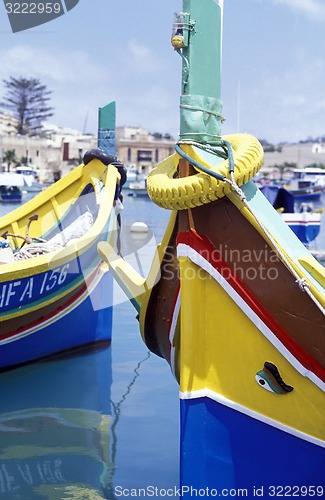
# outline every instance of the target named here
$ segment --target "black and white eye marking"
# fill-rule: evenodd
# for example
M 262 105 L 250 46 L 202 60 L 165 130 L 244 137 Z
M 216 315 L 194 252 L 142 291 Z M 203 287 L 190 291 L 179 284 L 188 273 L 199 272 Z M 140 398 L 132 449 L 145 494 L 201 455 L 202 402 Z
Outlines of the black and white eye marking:
M 285 383 L 281 377 L 278 369 L 275 364 L 268 362 L 264 362 L 264 368 L 256 373 L 255 379 L 259 385 L 270 392 L 278 394 L 286 394 L 292 391 L 293 387 Z
M 269 391 L 273 393 L 277 393 L 277 391 L 273 388 L 272 387 L 268 381 L 261 373 L 263 371 L 261 371 L 256 374 L 255 379 L 260 386 Z

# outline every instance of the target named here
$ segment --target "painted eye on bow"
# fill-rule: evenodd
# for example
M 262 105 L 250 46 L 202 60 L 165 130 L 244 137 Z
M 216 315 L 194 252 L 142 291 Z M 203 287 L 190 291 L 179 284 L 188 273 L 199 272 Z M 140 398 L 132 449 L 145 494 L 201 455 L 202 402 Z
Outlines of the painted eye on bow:
M 286 394 L 293 391 L 293 387 L 289 385 L 285 384 L 285 383 L 281 377 L 278 369 L 275 364 L 268 362 L 264 362 L 264 368 L 256 373 L 255 379 L 260 386 L 269 391 L 278 394 Z
M 264 374 L 263 370 L 260 371 L 256 373 L 255 379 L 261 387 L 271 392 L 276 393 L 276 389 L 272 388 Z

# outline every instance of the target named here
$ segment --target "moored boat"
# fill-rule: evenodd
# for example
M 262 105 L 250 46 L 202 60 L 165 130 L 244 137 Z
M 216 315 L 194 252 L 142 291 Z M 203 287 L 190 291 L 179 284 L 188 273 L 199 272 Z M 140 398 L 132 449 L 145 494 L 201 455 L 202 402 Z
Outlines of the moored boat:
M 134 182 L 131 182 L 128 187 L 130 195 L 136 197 L 148 197 L 148 194 L 146 184 L 146 179 L 138 179 Z
M 130 184 L 136 182 L 138 174 L 135 166 L 129 166 L 131 167 L 127 167 L 127 178 L 124 186 L 125 188 L 129 188 Z
M 322 184 L 324 177 L 319 173 L 322 169 L 307 168 L 305 169 L 293 169 L 293 176 L 289 183 L 282 186 L 293 196 L 296 201 L 314 201 L 320 199 L 321 195 L 324 191 L 324 187 Z
M 112 163 L 115 159 L 99 150 L 86 153 L 83 164 L 20 207 L 1 218 L 0 231 L 2 246 L 0 256 L 0 368 L 7 368 L 83 345 L 111 338 L 112 298 L 112 279 L 106 265 L 100 259 L 97 252 L 97 242 L 113 240 L 116 226 L 115 206 L 121 186 L 119 170 Z
M 289 186 L 287 186 L 287 190 L 293 195 L 296 200 L 304 200 L 306 201 L 311 200 L 315 201 L 320 199 L 322 193 L 323 193 L 324 189 L 320 187 L 314 186 L 309 187 L 305 188 L 294 189 Z
M 221 136 L 220 63 L 221 34 L 223 2 L 212 0 L 184 0 L 182 12 L 176 15 L 172 44 L 183 60 L 180 140 L 176 145 L 176 152 L 152 170 L 147 179 L 148 196 L 158 205 L 172 211 L 170 221 L 147 278 L 140 277 L 106 242 L 98 245 L 99 254 L 109 263 L 111 271 L 139 312 L 140 329 L 144 341 L 151 351 L 167 360 L 180 386 L 180 485 L 182 496 L 225 496 L 233 496 L 240 491 L 245 497 L 286 495 L 297 496 L 322 496 L 325 455 L 325 271 L 293 233 L 252 181 L 263 161 L 263 149 L 255 137 L 245 134 Z
M 303 169 L 293 169 L 293 177 L 292 182 L 296 184 L 296 187 L 311 186 L 311 185 L 316 187 L 325 188 L 325 169 L 318 167 L 307 167 Z
M 260 190 L 272 205 L 281 215 L 281 216 L 291 229 L 305 245 L 309 245 L 318 237 L 320 230 L 323 209 L 314 209 L 311 203 L 302 202 L 296 211 L 295 204 L 295 198 L 290 191 L 283 187 L 269 185 L 265 185 L 260 188 Z
M 0 185 L 0 202 L 5 203 L 20 203 L 22 200 L 22 193 L 19 187 L 17 186 L 12 186 Z
M 23 165 L 19 165 L 21 166 L 16 167 L 16 174 L 23 176 L 24 183 L 23 187 L 23 191 L 25 191 L 29 193 L 33 192 L 35 193 L 41 191 L 45 187 L 42 183 L 38 181 L 38 177 L 37 173 L 32 167 Z
M 21 189 L 24 185 L 24 181 L 19 175 L 14 173 L 7 172 L 5 173 L 0 173 L 0 202 L 5 203 L 20 203 L 22 200 L 22 191 Z

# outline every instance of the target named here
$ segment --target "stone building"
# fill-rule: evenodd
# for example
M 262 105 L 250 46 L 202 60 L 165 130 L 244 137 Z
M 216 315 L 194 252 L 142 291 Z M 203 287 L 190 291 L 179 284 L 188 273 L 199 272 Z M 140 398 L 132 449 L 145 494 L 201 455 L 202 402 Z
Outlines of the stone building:
M 269 151 L 266 149 L 264 156 L 264 162 L 261 170 L 261 174 L 269 174 L 270 178 L 274 174 L 275 178 L 277 170 L 276 165 L 282 165 L 286 163 L 294 165 L 296 166 L 293 168 L 304 168 L 311 165 L 325 165 L 325 143 L 317 143 L 310 141 L 312 142 L 303 142 L 295 144 L 286 144 L 279 146 L 273 151 Z
M 17 136 L 15 125 L 15 120 L 9 113 L 0 113 L 0 168 L 7 169 L 6 164 L 3 160 L 6 150 L 14 150 L 16 159 L 27 158 L 27 163 L 35 168 L 41 181 L 50 181 L 64 175 L 81 162 L 85 151 L 97 147 L 97 139 L 95 135 L 82 134 L 78 131 L 53 125 L 47 127 L 44 131 L 44 137 Z M 175 149 L 175 139 L 168 134 L 151 133 L 139 127 L 118 126 L 115 132 L 117 157 L 123 162 L 126 167 L 146 176 L 155 165 L 173 153 Z M 276 165 L 294 164 L 296 168 L 303 168 L 309 165 L 325 165 L 325 143 L 311 142 L 292 144 L 285 144 L 270 148 L 265 148 L 264 163 L 261 170 L 260 175 L 276 178 L 278 173 Z
M 17 134 L 15 126 L 15 119 L 8 114 L 0 113 L 0 166 L 2 171 L 8 168 L 5 159 L 6 150 L 14 150 L 15 158 L 19 161 L 23 160 L 27 165 L 32 166 L 36 171 L 40 180 L 50 182 L 64 175 L 82 161 L 83 154 L 89 149 L 96 147 L 97 139 L 94 135 L 83 135 L 78 131 L 61 127 L 51 126 L 44 129 L 44 137 L 21 135 Z M 10 165 L 10 170 L 14 171 L 14 165 Z
M 81 162 L 85 151 L 97 147 L 97 139 L 96 135 L 82 134 L 75 130 L 54 126 L 48 127 L 44 131 L 44 137 L 17 136 L 13 118 L 8 115 L 0 114 L 0 165 L 4 171 L 7 167 L 4 157 L 7 150 L 14 150 L 17 161 L 23 158 L 27 159 L 27 164 L 34 167 L 41 181 L 51 181 L 64 175 Z M 140 174 L 147 175 L 154 165 L 161 161 L 174 152 L 174 139 L 168 135 L 152 134 L 139 127 L 116 127 L 116 149 L 118 158 L 124 163 L 126 167 L 131 167 Z M 10 166 L 13 171 L 14 166 Z
M 116 134 L 117 155 L 120 161 L 128 168 L 134 169 L 140 174 L 147 175 L 155 165 L 169 156 L 174 152 L 175 141 L 170 135 L 152 134 L 141 128 L 131 127 L 116 127 Z

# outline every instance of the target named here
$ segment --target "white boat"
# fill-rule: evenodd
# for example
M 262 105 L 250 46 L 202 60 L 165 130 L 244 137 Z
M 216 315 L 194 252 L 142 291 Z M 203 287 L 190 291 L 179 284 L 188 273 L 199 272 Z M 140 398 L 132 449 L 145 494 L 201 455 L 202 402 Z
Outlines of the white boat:
M 24 185 L 24 181 L 22 177 L 14 173 L 8 172 L 0 173 L 0 202 L 16 203 L 20 203 L 22 199 L 22 192 L 21 190 Z
M 129 185 L 130 195 L 137 197 L 148 197 L 148 194 L 146 186 L 146 179 L 141 178 L 137 180 Z
M 22 165 L 17 167 L 16 168 L 16 174 L 23 176 L 24 181 L 22 190 L 26 192 L 38 192 L 42 191 L 43 187 L 44 187 L 43 184 L 38 181 L 38 177 L 37 173 L 33 168 L 29 166 Z
M 130 184 L 136 182 L 137 178 L 137 171 L 135 166 L 129 166 L 131 167 L 127 167 L 127 178 L 124 188 L 129 188 Z
M 309 167 L 302 169 L 293 169 L 293 177 L 292 181 L 300 184 L 300 187 L 304 187 L 304 183 L 318 187 L 325 188 L 325 169 L 318 167 Z
M 321 209 L 315 209 L 311 203 L 302 202 L 297 210 L 295 207 L 295 195 L 284 187 L 271 185 L 265 185 L 260 187 L 260 190 L 276 210 L 280 213 L 282 218 L 289 226 L 292 230 L 305 245 L 308 245 L 316 239 L 320 231 L 322 214 L 323 210 Z

